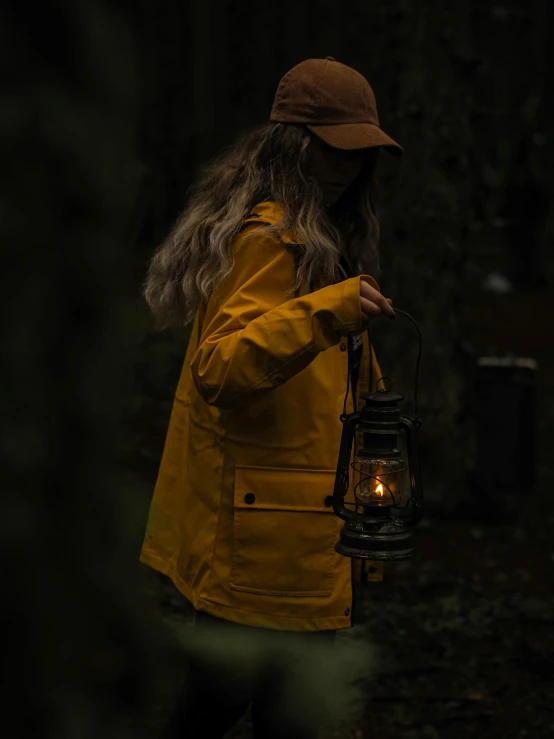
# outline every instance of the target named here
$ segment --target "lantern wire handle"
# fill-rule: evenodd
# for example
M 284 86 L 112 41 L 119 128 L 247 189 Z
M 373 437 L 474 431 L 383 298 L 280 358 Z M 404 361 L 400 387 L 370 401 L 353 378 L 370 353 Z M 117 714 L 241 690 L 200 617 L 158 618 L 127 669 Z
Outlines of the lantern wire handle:
M 418 388 L 420 364 L 422 351 L 422 335 L 418 324 L 412 316 L 405 311 L 395 308 L 395 313 L 399 313 L 405 316 L 412 322 L 416 329 L 418 337 L 418 351 L 417 355 L 414 388 L 414 419 L 417 429 L 422 425 L 418 415 Z M 369 347 L 369 385 L 368 392 L 372 393 L 373 367 L 373 346 L 371 338 L 371 329 L 369 325 L 367 328 Z M 347 374 L 347 385 L 343 407 L 343 412 L 340 417 L 342 422 L 346 417 L 346 412 L 347 400 L 350 389 L 350 370 Z M 356 393 L 353 393 L 353 403 L 354 411 L 357 412 L 357 404 Z M 389 376 L 383 376 L 377 380 L 376 386 L 382 381 L 386 379 L 391 380 Z M 355 436 L 354 441 L 354 451 L 357 455 L 357 441 Z
M 416 329 L 418 337 L 418 351 L 417 355 L 414 388 L 414 408 L 415 420 L 418 426 L 421 424 L 418 414 L 418 387 L 420 366 L 422 350 L 422 335 L 418 324 L 412 316 L 406 312 L 400 309 L 394 308 L 395 313 L 399 313 L 405 316 L 411 321 Z M 369 325 L 367 329 L 370 353 L 369 358 L 370 367 L 369 368 L 369 392 L 372 392 L 373 357 L 373 347 L 371 339 L 371 330 Z M 386 378 L 384 376 L 377 381 L 377 383 Z M 387 377 L 386 379 L 391 379 Z

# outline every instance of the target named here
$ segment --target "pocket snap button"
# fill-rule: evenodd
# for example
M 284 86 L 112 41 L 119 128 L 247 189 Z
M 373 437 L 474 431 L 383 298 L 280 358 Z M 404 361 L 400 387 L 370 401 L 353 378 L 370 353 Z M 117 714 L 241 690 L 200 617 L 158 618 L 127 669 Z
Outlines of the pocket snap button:
M 250 492 L 245 495 L 244 498 L 245 503 L 249 504 L 253 504 L 255 502 L 256 498 L 254 494 Z
M 340 346 L 340 350 L 342 351 L 346 351 L 347 347 L 345 344 L 341 344 Z

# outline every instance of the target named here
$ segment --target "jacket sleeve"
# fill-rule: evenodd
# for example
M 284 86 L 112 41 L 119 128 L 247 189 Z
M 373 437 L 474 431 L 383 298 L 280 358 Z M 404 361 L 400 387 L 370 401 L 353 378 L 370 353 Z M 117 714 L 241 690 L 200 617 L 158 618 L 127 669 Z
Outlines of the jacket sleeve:
M 294 256 L 275 235 L 254 232 L 249 238 L 239 237 L 236 244 L 233 268 L 210 297 L 201 329 L 199 345 L 191 360 L 191 371 L 196 388 L 203 399 L 210 405 L 221 408 L 230 408 L 259 399 L 294 376 L 309 365 L 319 353 L 337 344 L 342 336 L 363 330 L 360 302 L 360 280 L 362 276 L 377 289 L 380 288 L 370 275 L 360 275 L 297 298 L 287 300 L 285 293 L 293 287 L 295 280 Z

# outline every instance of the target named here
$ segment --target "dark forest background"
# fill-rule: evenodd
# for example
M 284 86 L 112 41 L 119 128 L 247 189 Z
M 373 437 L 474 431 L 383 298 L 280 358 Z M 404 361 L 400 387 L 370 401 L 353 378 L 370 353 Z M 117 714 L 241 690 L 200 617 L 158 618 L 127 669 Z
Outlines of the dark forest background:
M 421 2 L 222 2 L 104 2 L 78 2 L 11 4 L 0 12 L 0 47 L 4 93 L 1 100 L 3 357 L 1 389 L 4 513 L 0 540 L 4 581 L 4 661 L 7 706 L 0 723 L 1 736 L 96 737 L 155 736 L 173 703 L 187 657 L 170 634 L 190 623 L 190 616 L 163 579 L 138 565 L 138 555 L 178 375 L 189 338 L 159 335 L 139 293 L 148 260 L 185 203 L 187 190 L 203 166 L 242 131 L 267 120 L 280 76 L 303 59 L 330 55 L 364 73 L 375 91 L 382 127 L 405 148 L 403 160 L 382 156 L 382 290 L 418 320 L 425 340 L 420 392 L 422 458 L 428 509 L 414 560 L 387 566 L 383 584 L 361 583 L 357 624 L 345 640 L 361 640 L 373 648 L 375 677 L 364 687 L 365 705 L 356 725 L 337 729 L 337 736 L 388 738 L 549 737 L 554 733 L 553 547 L 554 344 L 551 317 L 554 312 L 553 127 L 552 94 L 554 7 L 548 0 Z M 383 366 L 409 401 L 416 346 L 409 324 L 375 327 L 374 338 Z M 534 359 L 538 369 L 481 369 L 481 357 Z M 247 716 L 235 736 L 250 736 Z

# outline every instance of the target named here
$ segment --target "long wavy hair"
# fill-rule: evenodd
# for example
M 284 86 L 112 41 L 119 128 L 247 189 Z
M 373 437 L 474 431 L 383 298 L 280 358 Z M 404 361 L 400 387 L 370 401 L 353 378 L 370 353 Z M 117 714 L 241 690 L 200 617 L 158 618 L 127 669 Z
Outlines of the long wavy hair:
M 356 179 L 334 205 L 326 208 L 321 187 L 309 174 L 311 132 L 303 125 L 269 122 L 246 133 L 210 163 L 190 190 L 188 202 L 170 234 L 155 252 L 149 266 L 144 286 L 144 296 L 157 321 L 159 329 L 181 327 L 193 321 L 198 308 L 206 305 L 214 289 L 233 268 L 233 243 L 240 232 L 243 221 L 255 205 L 267 201 L 277 202 L 285 212 L 280 222 L 264 228 L 277 233 L 290 230 L 295 236 L 296 283 L 286 294 L 297 296 L 305 284 L 310 291 L 340 281 L 338 262 L 343 253 L 355 272 L 378 276 L 379 264 L 378 250 L 380 219 L 377 201 L 379 189 L 375 171 L 379 152 L 379 147 L 365 150 L 362 170 Z

